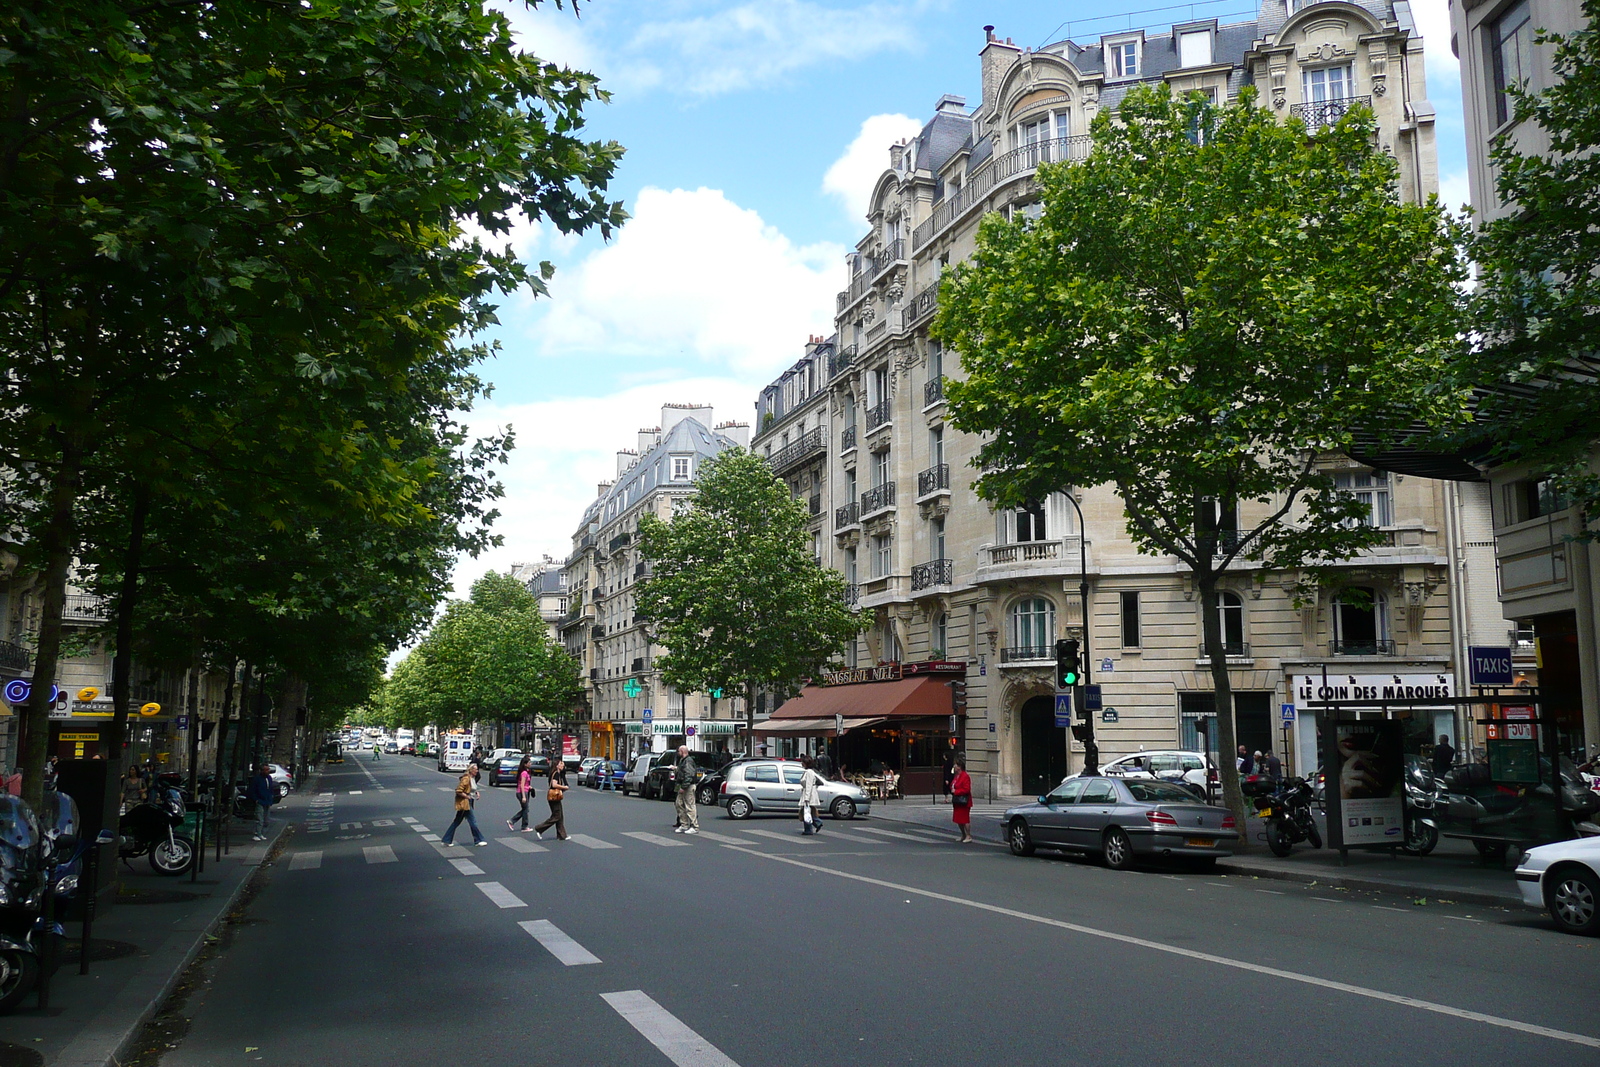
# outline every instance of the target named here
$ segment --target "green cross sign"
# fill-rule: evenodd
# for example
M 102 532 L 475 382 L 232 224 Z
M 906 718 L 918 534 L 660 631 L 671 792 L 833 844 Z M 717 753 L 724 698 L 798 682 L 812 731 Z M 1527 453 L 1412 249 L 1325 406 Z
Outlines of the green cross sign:
M 722 699 L 723 695 L 723 689 L 719 688 L 714 688 L 709 691 L 709 695 L 714 699 Z
M 642 688 L 637 680 L 633 678 L 629 678 L 623 686 L 625 694 L 630 698 L 637 698 L 643 692 Z

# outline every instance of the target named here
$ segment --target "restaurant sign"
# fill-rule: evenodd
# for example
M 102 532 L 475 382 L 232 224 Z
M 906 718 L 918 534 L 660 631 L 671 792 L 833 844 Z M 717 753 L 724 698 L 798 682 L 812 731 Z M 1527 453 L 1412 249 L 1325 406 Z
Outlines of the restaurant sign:
M 871 667 L 863 667 L 823 673 L 818 684 L 826 686 L 889 681 L 921 675 L 966 675 L 967 663 L 937 660 L 910 663 L 891 662 Z

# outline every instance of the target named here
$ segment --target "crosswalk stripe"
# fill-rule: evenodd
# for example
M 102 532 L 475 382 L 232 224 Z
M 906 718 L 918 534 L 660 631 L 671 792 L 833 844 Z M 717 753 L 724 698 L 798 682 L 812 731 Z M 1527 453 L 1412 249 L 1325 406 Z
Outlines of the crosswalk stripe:
M 426 833 L 430 832 L 429 827 L 419 823 L 414 822 L 407 825 L 414 831 L 420 833 Z
M 627 1022 L 677 1067 L 738 1067 L 738 1065 L 709 1042 L 675 1017 L 640 989 L 601 994 L 602 998 Z
M 930 844 L 935 843 L 934 839 L 924 836 L 901 832 L 885 830 L 873 827 L 856 827 L 857 832 L 883 836 L 903 840 Z
M 587 835 L 581 834 L 573 834 L 568 838 L 573 842 L 577 843 L 591 849 L 615 849 L 621 846 Z
M 526 907 L 526 904 L 497 881 L 474 883 L 489 899 L 503 909 Z
M 363 848 L 365 859 L 368 864 L 390 863 L 399 862 L 391 846 L 383 845 L 381 846 L 367 846 Z
M 548 920 L 521 921 L 519 925 L 562 963 L 567 966 L 598 964 L 602 961 Z
M 471 851 L 467 847 L 453 843 L 447 845 L 441 842 L 429 842 L 439 855 L 446 858 L 455 857 L 462 857 L 471 855 Z
M 348 794 L 352 796 L 359 795 L 363 795 L 363 790 L 350 790 Z
M 548 851 L 547 847 L 532 841 L 520 838 L 496 838 L 500 843 L 519 853 L 529 854 Z
M 372 821 L 371 825 L 374 827 L 392 827 L 395 825 L 395 821 L 391 819 L 377 819 Z
M 441 791 L 453 793 L 456 791 L 453 787 L 439 786 L 441 787 L 436 787 Z
M 426 792 L 422 787 L 408 787 L 408 791 L 415 792 Z
M 457 858 L 449 861 L 454 868 L 460 873 L 464 875 L 483 875 L 483 870 L 469 860 Z
M 294 854 L 290 863 L 289 870 L 312 869 L 320 868 L 323 854 L 321 851 L 305 851 Z
M 759 843 L 745 839 L 702 829 L 700 836 L 719 843 L 753 847 Z
M 414 817 L 409 816 L 405 816 L 401 818 L 403 822 L 409 824 L 414 824 L 419 821 Z
M 421 834 L 420 839 L 425 841 L 434 842 L 439 842 L 441 839 L 439 835 L 430 832 L 428 833 Z
M 624 831 L 623 835 L 658 846 L 669 847 L 687 846 L 689 842 L 679 839 L 675 839 L 652 833 L 637 831 Z

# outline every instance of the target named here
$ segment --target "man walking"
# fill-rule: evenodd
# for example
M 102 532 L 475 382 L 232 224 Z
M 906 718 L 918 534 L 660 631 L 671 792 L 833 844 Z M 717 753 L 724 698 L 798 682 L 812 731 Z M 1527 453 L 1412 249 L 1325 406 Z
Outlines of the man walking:
M 269 767 L 262 763 L 251 780 L 249 794 L 256 806 L 257 829 L 252 839 L 256 841 L 265 841 L 270 807 L 278 798 L 276 788 L 271 777 Z
M 488 844 L 478 827 L 473 809 L 474 802 L 479 796 L 476 786 L 479 772 L 477 764 L 469 764 L 468 768 L 461 776 L 455 788 L 455 818 L 441 840 L 443 845 L 452 845 L 454 833 L 463 820 L 467 821 L 477 846 L 484 846 Z
M 698 834 L 698 829 L 695 794 L 698 775 L 698 769 L 686 745 L 680 745 L 678 749 L 678 760 L 676 766 L 676 811 L 678 824 L 673 831 L 688 834 Z
M 1456 754 L 1447 734 L 1441 734 L 1432 754 L 1432 768 L 1436 778 L 1442 778 L 1450 772 L 1454 765 Z

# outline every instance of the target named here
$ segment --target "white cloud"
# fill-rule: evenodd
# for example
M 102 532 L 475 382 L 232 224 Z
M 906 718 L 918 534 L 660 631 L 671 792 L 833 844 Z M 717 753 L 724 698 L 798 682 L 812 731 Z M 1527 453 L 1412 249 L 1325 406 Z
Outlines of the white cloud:
M 1463 170 L 1442 175 L 1440 181 L 1439 196 L 1441 205 L 1452 212 L 1458 212 L 1470 202 L 1468 178 L 1467 172 Z
M 1460 64 L 1450 47 L 1450 6 L 1447 0 L 1412 0 L 1410 6 L 1418 31 L 1423 38 L 1429 97 L 1435 100 L 1460 98 Z
M 800 247 L 750 209 L 740 208 L 717 189 L 668 190 L 646 187 L 631 205 L 633 216 L 612 242 L 555 275 L 547 310 L 529 333 L 548 355 L 596 354 L 694 361 L 748 375 L 768 376 L 797 357 L 808 334 L 831 334 L 836 293 L 843 287 L 843 249 L 829 242 Z
M 922 124 L 917 120 L 902 114 L 878 114 L 863 121 L 858 135 L 824 175 L 822 185 L 824 191 L 838 197 L 852 220 L 859 221 L 865 217 L 873 187 L 889 163 L 888 148 L 898 141 L 916 136 Z

